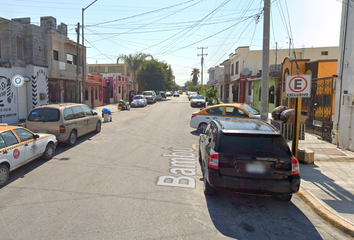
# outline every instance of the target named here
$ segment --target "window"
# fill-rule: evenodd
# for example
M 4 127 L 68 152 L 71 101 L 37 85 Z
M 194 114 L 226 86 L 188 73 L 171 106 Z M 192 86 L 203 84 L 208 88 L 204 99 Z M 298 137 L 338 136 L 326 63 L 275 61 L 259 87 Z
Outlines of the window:
M 34 138 L 34 137 L 32 133 L 25 129 L 20 128 L 18 129 L 14 129 L 14 131 L 20 139 L 22 143 L 23 142 L 29 140 L 35 139 Z
M 60 114 L 58 109 L 51 108 L 47 108 L 43 107 L 44 108 L 39 108 L 34 110 L 29 114 L 28 121 L 32 121 L 49 122 L 55 122 L 59 121 L 59 116 Z
M 24 54 L 23 45 L 23 38 L 19 37 L 17 37 L 17 59 L 22 60 L 24 60 L 23 52 Z
M 321 51 L 321 55 L 328 55 L 328 51 Z
M 223 107 L 216 107 L 206 110 L 209 114 L 214 115 L 222 115 L 223 113 Z
M 7 132 L 3 132 L 1 135 L 3 138 L 6 144 L 6 146 L 11 146 L 19 143 L 17 139 L 13 133 L 12 131 L 5 131 Z
M 237 61 L 235 65 L 235 74 L 238 74 L 239 72 L 239 61 Z
M 54 60 L 58 61 L 59 59 L 58 51 L 54 50 L 53 51 L 53 60 Z
M 252 95 L 252 90 L 251 92 L 252 88 L 252 82 L 248 82 L 248 94 L 249 96 Z
M 75 115 L 75 118 L 80 118 L 85 117 L 85 112 L 84 112 L 82 107 L 80 106 L 76 106 L 72 107 L 72 108 Z
M 1 57 L 1 38 L 0 40 L 0 59 Z
M 274 103 L 274 97 L 275 99 L 274 94 L 275 96 L 274 91 L 274 86 L 271 86 L 269 89 L 269 103 L 275 104 Z
M 2 149 L 6 147 L 6 145 L 4 140 L 2 136 L 0 134 L 0 149 Z
M 248 115 L 241 110 L 237 108 L 231 107 L 226 107 L 226 115 L 229 116 L 239 116 L 248 117 Z
M 259 94 L 258 92 L 259 97 L 259 101 L 261 101 L 261 86 L 259 89 Z
M 234 64 L 232 64 L 231 69 L 231 75 L 234 75 Z
M 83 108 L 86 114 L 86 116 L 92 116 L 93 115 L 92 111 L 88 106 L 84 105 L 82 105 Z
M 65 108 L 63 112 L 64 116 L 64 119 L 67 120 L 71 120 L 75 118 L 74 112 L 73 111 L 71 107 L 69 108 Z
M 121 86 L 119 86 L 119 93 L 121 93 Z
M 98 91 L 96 86 L 95 91 L 95 98 L 97 101 L 98 97 Z
M 76 65 L 77 58 L 76 58 L 77 57 L 71 54 L 67 53 L 67 63 L 69 64 Z M 75 59 L 75 62 L 74 60 Z

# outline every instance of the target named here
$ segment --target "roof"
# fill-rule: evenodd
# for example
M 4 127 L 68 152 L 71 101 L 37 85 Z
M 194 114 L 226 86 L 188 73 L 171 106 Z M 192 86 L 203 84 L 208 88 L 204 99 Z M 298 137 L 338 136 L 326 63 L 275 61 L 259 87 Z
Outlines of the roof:
M 261 120 L 256 119 L 238 118 L 234 118 L 236 119 L 228 120 L 214 120 L 217 122 L 222 126 L 222 132 L 227 133 L 233 133 L 252 134 L 256 134 L 277 135 L 281 135 L 281 133 L 273 126 Z
M 4 132 L 5 131 L 15 129 L 22 128 L 24 127 L 16 126 L 4 126 L 0 125 L 0 132 Z

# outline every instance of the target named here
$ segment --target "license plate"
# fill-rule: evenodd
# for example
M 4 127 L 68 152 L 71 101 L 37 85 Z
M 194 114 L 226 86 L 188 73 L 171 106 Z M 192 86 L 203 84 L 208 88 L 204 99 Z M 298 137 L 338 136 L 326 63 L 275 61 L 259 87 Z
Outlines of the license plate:
M 264 165 L 260 163 L 249 163 L 247 164 L 246 165 L 246 171 L 249 173 L 259 173 L 257 174 L 265 173 L 266 171 L 265 165 Z

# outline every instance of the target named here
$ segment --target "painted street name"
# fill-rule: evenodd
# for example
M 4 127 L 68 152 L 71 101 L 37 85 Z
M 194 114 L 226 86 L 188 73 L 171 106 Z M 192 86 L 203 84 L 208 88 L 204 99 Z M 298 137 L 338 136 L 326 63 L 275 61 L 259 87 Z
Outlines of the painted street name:
M 194 178 L 190 177 L 196 175 L 197 162 L 196 155 L 192 148 L 183 148 L 173 147 L 171 148 L 166 148 L 171 152 L 168 154 L 163 154 L 162 156 L 170 158 L 171 163 L 171 167 L 170 172 L 174 175 L 166 176 L 161 176 L 158 178 L 157 185 L 164 186 L 176 187 L 189 188 L 195 188 L 196 183 Z

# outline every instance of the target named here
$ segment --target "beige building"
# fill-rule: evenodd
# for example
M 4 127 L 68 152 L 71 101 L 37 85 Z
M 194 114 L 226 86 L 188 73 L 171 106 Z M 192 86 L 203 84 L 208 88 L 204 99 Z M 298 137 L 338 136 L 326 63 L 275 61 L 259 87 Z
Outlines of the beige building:
M 253 94 L 252 96 L 253 88 L 252 79 L 258 79 L 262 77 L 262 58 L 263 50 L 250 50 L 248 46 L 243 46 L 236 49 L 234 53 L 229 54 L 229 58 L 220 64 L 225 70 L 224 74 L 220 75 L 218 83 L 214 86 L 224 93 L 220 98 L 225 102 L 244 102 L 253 103 Z M 297 48 L 292 50 L 291 55 L 291 59 L 304 59 L 319 60 L 338 59 L 338 47 L 317 47 L 315 48 Z M 282 63 L 283 59 L 289 56 L 289 49 L 277 49 L 279 50 L 272 49 L 269 54 L 270 58 L 269 65 Z M 245 94 L 250 92 L 252 94 Z

